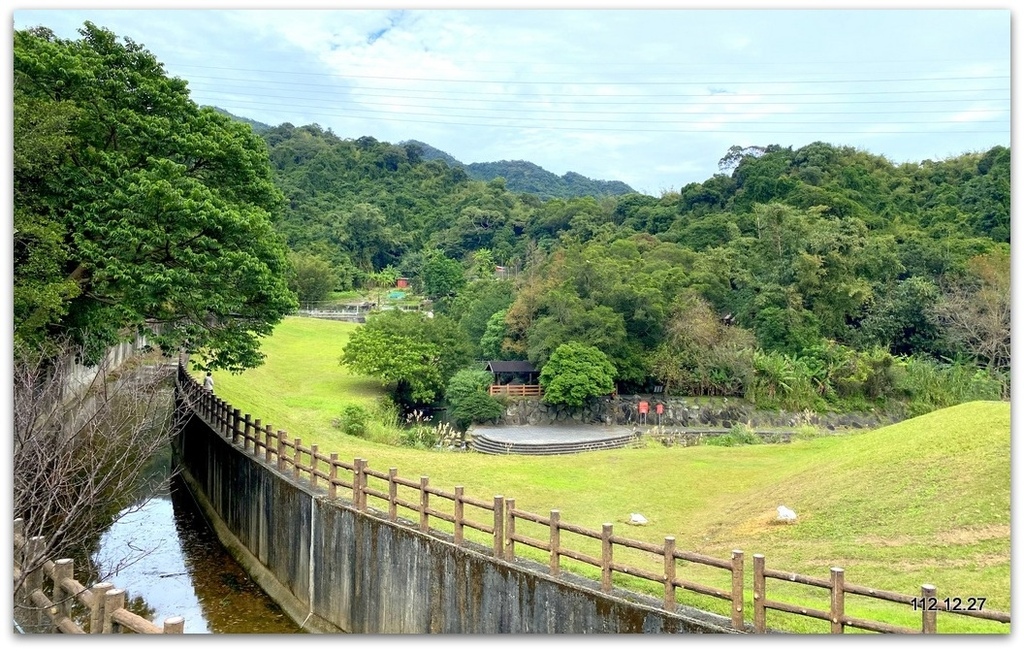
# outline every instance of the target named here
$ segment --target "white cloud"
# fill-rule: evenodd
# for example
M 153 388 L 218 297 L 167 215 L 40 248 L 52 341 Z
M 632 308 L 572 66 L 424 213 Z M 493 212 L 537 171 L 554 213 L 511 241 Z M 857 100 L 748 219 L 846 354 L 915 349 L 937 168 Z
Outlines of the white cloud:
M 316 122 L 345 138 L 369 135 L 384 140 L 418 139 L 440 148 L 466 162 L 525 158 L 561 175 L 565 171 L 657 189 L 704 180 L 717 172 L 717 161 L 732 144 L 797 146 L 817 139 L 855 147 L 867 142 L 876 154 L 928 158 L 938 149 L 982 149 L 1009 142 L 1009 12 L 918 12 L 906 11 L 861 12 L 704 10 L 671 11 L 633 10 L 337 10 L 321 6 L 315 10 L 17 11 L 14 22 L 53 20 L 70 38 L 86 18 L 147 45 L 172 73 L 188 80 L 194 98 L 270 124 Z

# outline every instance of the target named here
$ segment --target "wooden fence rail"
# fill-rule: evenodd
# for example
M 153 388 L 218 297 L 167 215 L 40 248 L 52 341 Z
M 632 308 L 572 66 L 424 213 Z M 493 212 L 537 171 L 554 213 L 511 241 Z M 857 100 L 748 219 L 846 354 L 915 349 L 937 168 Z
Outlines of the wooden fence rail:
M 130 611 L 125 608 L 126 593 L 109 582 L 101 582 L 87 588 L 74 579 L 73 559 L 48 560 L 39 558 L 39 552 L 44 546 L 44 539 L 36 536 L 25 538 L 24 519 L 14 519 L 14 579 L 16 583 L 24 579 L 21 590 L 15 596 L 15 605 L 25 613 L 22 617 L 15 616 L 15 621 L 26 627 L 51 633 L 87 634 L 134 632 L 144 634 L 179 634 L 184 632 L 184 619 L 177 616 L 166 618 L 162 627 Z M 89 614 L 85 629 L 72 617 L 72 609 L 74 600 L 85 607 Z
M 489 385 L 489 395 L 493 396 L 498 395 L 520 396 L 527 397 L 540 397 L 543 393 L 541 386 L 533 384 L 515 384 L 511 385 Z
M 604 523 L 599 531 L 562 521 L 558 509 L 545 516 L 517 509 L 514 500 L 497 494 L 490 502 L 466 495 L 462 485 L 450 492 L 431 485 L 425 475 L 416 480 L 399 477 L 397 467 L 384 472 L 369 468 L 367 460 L 358 457 L 350 464 L 339 461 L 336 454 L 324 455 L 315 446 L 305 447 L 296 439 L 230 407 L 203 387 L 179 364 L 178 387 L 190 409 L 201 416 L 219 435 L 280 471 L 305 480 L 318 489 L 322 482 L 330 500 L 339 497 L 338 488 L 350 490 L 353 508 L 432 535 L 440 533 L 431 528 L 431 518 L 451 526 L 454 544 L 465 546 L 467 529 L 489 537 L 493 557 L 512 563 L 516 558 L 516 544 L 548 555 L 548 574 L 559 577 L 566 558 L 599 570 L 601 592 L 612 593 L 616 573 L 660 584 L 664 610 L 676 613 L 677 588 L 728 602 L 730 625 L 737 631 L 767 633 L 765 611 L 776 610 L 831 622 L 832 633 L 843 633 L 846 626 L 882 633 L 935 632 L 935 615 L 938 610 L 1010 624 L 1010 614 L 980 609 L 968 611 L 941 607 L 932 586 L 923 586 L 921 598 L 844 583 L 842 568 L 833 568 L 830 580 L 765 569 L 763 555 L 753 555 L 753 627 L 745 623 L 744 553 L 735 549 L 728 560 L 676 549 L 674 537 L 666 536 L 660 545 L 615 535 L 612 523 Z M 855 594 L 886 601 L 907 604 L 922 611 L 922 631 L 855 618 L 844 612 L 844 595 Z M 785 580 L 830 590 L 832 595 L 830 610 L 818 610 L 766 599 L 765 586 L 766 578 Z M 687 579 L 679 561 L 724 570 L 730 575 L 720 588 Z M 616 550 L 647 553 L 651 563 L 643 568 L 616 561 Z M 581 539 L 583 548 L 600 551 L 599 556 L 568 543 L 566 533 Z M 546 533 L 546 539 L 526 534 L 519 529 L 530 527 Z
M 765 568 L 765 556 L 756 553 L 753 557 L 754 573 L 754 632 L 766 632 L 766 611 L 770 609 L 809 617 L 830 622 L 831 633 L 843 633 L 846 626 L 879 633 L 920 633 L 931 634 L 937 632 L 937 613 L 943 611 L 952 614 L 1010 624 L 1010 614 L 984 609 L 984 599 L 972 598 L 966 603 L 961 599 L 952 600 L 938 599 L 935 585 L 922 584 L 920 597 L 845 583 L 844 568 L 831 567 L 829 580 Z M 849 616 L 845 611 L 845 594 L 853 594 L 890 602 L 908 605 L 921 616 L 921 629 L 898 626 Z M 828 611 L 809 608 L 767 599 L 765 582 L 768 578 L 786 581 L 803 585 L 830 590 L 830 607 Z

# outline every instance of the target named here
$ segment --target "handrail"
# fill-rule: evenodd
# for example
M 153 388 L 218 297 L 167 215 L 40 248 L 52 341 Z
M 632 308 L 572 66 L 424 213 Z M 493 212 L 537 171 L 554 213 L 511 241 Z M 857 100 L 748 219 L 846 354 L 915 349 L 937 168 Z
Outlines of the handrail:
M 51 560 L 38 558 L 38 551 L 44 548 L 44 538 L 37 536 L 26 537 L 24 519 L 14 519 L 14 575 L 16 580 L 24 578 L 23 587 L 14 602 L 30 606 L 34 626 L 40 626 L 56 633 L 75 634 L 119 633 L 126 629 L 140 634 L 184 634 L 184 618 L 177 616 L 167 617 L 161 627 L 125 608 L 126 591 L 108 582 L 101 582 L 87 588 L 74 579 L 74 563 L 72 559 Z M 90 612 L 87 630 L 71 618 L 71 601 L 76 601 Z M 49 578 L 52 589 L 48 596 L 44 590 L 44 577 Z

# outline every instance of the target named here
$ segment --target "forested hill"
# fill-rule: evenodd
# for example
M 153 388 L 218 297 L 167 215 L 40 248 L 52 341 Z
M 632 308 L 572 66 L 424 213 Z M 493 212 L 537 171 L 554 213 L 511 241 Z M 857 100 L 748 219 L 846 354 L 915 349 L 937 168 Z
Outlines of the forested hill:
M 1002 145 L 945 159 L 898 164 L 863 150 L 818 141 L 798 148 L 773 145 L 730 148 L 719 163 L 720 173 L 675 192 L 547 198 L 512 188 L 510 171 L 486 181 L 472 179 L 469 167 L 429 159 L 423 144 L 342 138 L 318 125 L 248 125 L 186 101 L 187 83 L 164 78 L 150 55 L 112 55 L 114 35 L 88 24 L 88 38 L 73 46 L 42 30 L 15 33 L 15 329 L 21 341 L 37 341 L 74 329 L 104 343 L 155 321 L 171 326 L 157 343 L 169 351 L 186 344 L 215 351 L 215 368 L 247 368 L 259 363 L 258 339 L 300 302 L 320 302 L 336 292 L 380 290 L 405 275 L 417 300 L 429 300 L 432 327 L 418 321 L 378 342 L 398 360 L 519 359 L 543 369 L 559 349 L 569 346 L 564 368 L 594 368 L 604 374 L 589 396 L 637 392 L 661 385 L 669 395 L 742 396 L 761 407 L 795 409 L 862 408 L 902 399 L 918 411 L 968 400 L 1008 398 L 1010 353 L 1010 150 Z M 414 399 L 430 401 L 442 394 L 450 377 L 431 364 L 401 378 L 404 388 L 433 377 Z M 134 67 L 128 78 L 105 67 L 127 61 Z
M 705 395 L 753 395 L 764 374 L 805 378 L 808 394 L 789 405 L 890 395 L 896 366 L 893 355 L 936 360 L 971 360 L 1008 379 L 1009 347 L 1010 149 L 1000 146 L 939 161 L 899 164 L 861 150 L 819 142 L 798 149 L 776 146 L 732 148 L 720 162 L 721 174 L 658 197 L 635 193 L 618 196 L 539 199 L 536 195 L 512 192 L 504 180 L 474 181 L 464 168 L 425 158 L 422 145 L 343 139 L 315 125 L 296 127 L 285 123 L 264 133 L 276 181 L 287 199 L 274 221 L 299 261 L 328 265 L 341 289 L 367 287 L 387 267 L 411 279 L 414 288 L 435 301 L 434 311 L 459 321 L 476 355 L 525 359 L 541 367 L 561 343 L 580 340 L 599 348 L 614 366 L 620 389 L 640 389 L 656 379 L 681 391 Z M 520 273 L 515 284 L 484 282 L 495 264 Z
M 235 115 L 221 108 L 213 106 L 211 108 L 217 112 L 226 116 L 242 122 L 249 125 L 257 134 L 262 133 L 272 128 L 270 125 L 263 123 L 244 117 Z
M 463 166 L 471 179 L 486 181 L 501 177 L 505 179 L 507 188 L 511 191 L 534 194 L 542 199 L 590 196 L 598 197 L 623 195 L 636 192 L 630 186 L 620 181 L 594 180 L 572 171 L 560 176 L 546 170 L 531 162 L 522 160 L 473 163 L 467 164 L 463 163 L 447 153 L 420 141 L 410 140 L 399 143 L 403 145 L 410 144 L 420 147 L 425 160 L 442 160 L 451 166 Z

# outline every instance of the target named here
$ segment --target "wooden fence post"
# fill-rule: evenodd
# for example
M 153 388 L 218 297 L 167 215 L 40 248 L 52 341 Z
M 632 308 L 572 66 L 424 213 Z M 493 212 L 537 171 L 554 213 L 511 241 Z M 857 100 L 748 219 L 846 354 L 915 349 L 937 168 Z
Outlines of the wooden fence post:
M 845 604 L 844 569 L 837 567 L 830 568 L 831 588 L 831 601 L 830 605 L 831 633 L 836 634 L 840 634 L 844 632 L 845 626 L 843 622 Z
M 244 428 L 242 440 L 242 446 L 243 450 L 247 449 L 249 441 L 252 436 L 252 428 L 253 424 L 251 419 L 251 415 L 247 413 L 244 416 Z M 255 443 L 254 448 L 255 450 Z
M 329 481 L 328 491 L 329 499 L 334 500 L 337 494 L 336 485 L 338 465 L 337 461 L 338 457 L 338 453 L 331 453 L 330 456 Z
M 277 468 L 282 471 L 285 469 L 285 461 L 287 457 L 286 450 L 286 433 L 283 431 L 278 431 L 276 436 L 277 438 Z M 268 445 L 270 438 L 271 426 L 269 424 L 266 426 Z
M 225 425 L 225 404 L 223 400 L 218 397 L 214 397 L 214 416 L 213 418 L 215 431 L 224 438 L 228 438 Z
M 419 514 L 419 525 L 420 531 L 425 533 L 429 531 L 429 516 L 428 512 L 429 500 L 428 486 L 429 478 L 426 476 L 421 476 L 419 489 L 420 493 Z
M 560 572 L 560 510 L 551 510 L 549 522 L 549 544 L 550 550 L 549 571 L 552 576 L 559 576 Z
M 503 508 L 504 502 L 503 496 L 498 495 L 493 498 L 493 514 L 494 518 L 493 527 L 493 547 L 494 557 L 499 560 L 503 555 L 504 536 L 503 532 L 504 520 Z
M 504 553 L 504 559 L 508 561 L 514 560 L 514 542 L 513 538 L 515 531 L 515 522 L 513 513 L 515 506 L 515 502 L 514 498 L 509 498 L 505 500 L 505 519 L 504 536 L 505 540 Z
M 312 487 L 316 488 L 318 480 L 317 468 L 318 464 L 317 456 L 318 452 L 318 447 L 315 443 L 311 445 L 310 460 L 310 479 Z
M 56 608 L 58 618 L 63 618 L 70 617 L 71 613 L 73 596 L 64 587 L 62 582 L 66 579 L 74 579 L 74 563 L 72 559 L 59 559 L 54 563 L 53 586 L 53 602 Z
M 766 633 L 766 628 L 765 589 L 766 585 L 764 572 L 765 568 L 765 557 L 761 554 L 754 554 L 753 559 L 754 572 L 753 587 L 754 627 L 756 633 Z
M 32 595 L 38 590 L 42 591 L 45 577 L 43 568 L 44 560 L 42 556 L 45 548 L 45 538 L 41 536 L 31 536 L 27 542 L 24 561 L 27 567 L 31 568 L 26 577 L 24 582 L 27 611 L 27 616 L 22 620 L 28 625 L 37 631 L 47 622 L 38 607 L 33 603 Z
M 231 427 L 232 435 L 232 443 L 237 444 L 240 437 L 241 410 L 236 408 L 232 413 L 232 423 Z
M 262 429 L 262 424 L 261 419 L 257 418 L 254 425 L 255 429 L 253 440 L 253 453 L 255 454 L 258 449 L 258 443 Z M 242 449 L 247 450 L 247 445 L 244 445 Z M 268 450 L 269 448 L 269 438 L 267 442 Z
M 924 584 L 921 586 L 922 614 L 922 633 L 929 634 L 933 634 L 937 632 L 936 612 L 937 606 L 936 593 L 937 591 L 935 586 L 930 584 Z
M 389 520 L 393 522 L 397 520 L 397 496 L 398 484 L 396 480 L 398 472 L 398 468 L 390 467 L 388 475 L 389 487 Z
M 299 478 L 302 467 L 301 458 L 301 438 L 296 438 L 293 442 L 294 447 L 293 466 L 293 477 L 297 479 Z
M 120 633 L 122 628 L 121 626 L 113 621 L 113 615 L 116 611 L 124 608 L 125 602 L 125 590 L 118 588 L 107 591 L 104 596 L 103 625 L 102 630 L 103 634 Z
M 732 625 L 735 630 L 744 630 L 745 626 L 744 619 L 743 565 L 743 552 L 740 550 L 732 550 Z
M 664 592 L 663 607 L 665 611 L 675 612 L 676 605 L 675 594 L 676 561 L 674 556 L 675 550 L 675 537 L 666 535 L 664 545 Z
M 363 512 L 363 497 L 362 490 L 364 478 L 364 472 L 366 463 L 365 459 L 359 458 L 354 458 L 353 485 L 353 504 L 357 511 Z
M 454 490 L 454 543 L 458 546 L 462 546 L 464 535 L 464 504 L 463 500 L 464 490 L 464 486 L 456 486 Z
M 106 593 L 114 588 L 113 584 L 106 582 L 102 582 L 94 585 L 90 591 L 93 598 L 90 615 L 90 623 L 89 632 L 92 634 L 103 634 L 105 597 Z
M 163 634 L 184 634 L 184 618 L 180 616 L 173 616 L 164 620 L 163 629 Z
M 258 457 L 260 445 L 263 447 L 264 455 L 264 459 L 269 465 L 276 456 L 280 462 L 280 452 L 284 449 L 272 444 L 272 439 L 276 438 L 279 443 L 283 440 L 281 436 L 275 435 L 269 423 L 262 431 L 262 443 L 260 439 L 261 430 L 257 430 L 256 434 L 256 438 L 253 443 L 253 455 Z
M 612 588 L 612 569 L 611 567 L 613 555 L 612 544 L 611 540 L 613 525 L 605 522 L 602 526 L 601 544 L 602 548 L 601 569 L 601 575 L 602 591 L 606 593 L 610 593 Z

